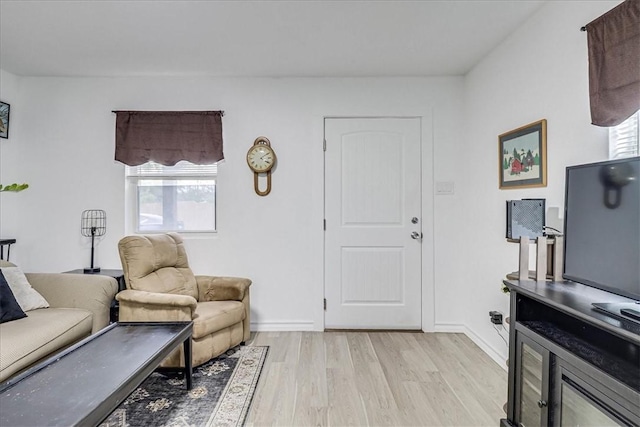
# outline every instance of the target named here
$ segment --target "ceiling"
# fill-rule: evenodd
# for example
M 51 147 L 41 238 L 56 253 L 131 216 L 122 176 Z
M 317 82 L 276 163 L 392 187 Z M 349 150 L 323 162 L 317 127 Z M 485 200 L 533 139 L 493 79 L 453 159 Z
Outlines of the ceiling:
M 119 1 L 93 0 L 75 1 L 14 1 L 0 0 L 0 68 L 16 75 L 37 76 L 240 76 L 263 77 L 332 77 L 464 75 L 538 9 L 545 1 L 512 0 L 422 1 L 204 1 L 145 1 L 141 0 Z

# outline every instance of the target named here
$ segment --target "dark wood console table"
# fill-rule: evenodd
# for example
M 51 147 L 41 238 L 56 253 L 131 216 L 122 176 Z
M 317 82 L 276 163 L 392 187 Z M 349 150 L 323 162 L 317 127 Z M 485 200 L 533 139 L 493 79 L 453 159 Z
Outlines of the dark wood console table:
M 640 323 L 611 316 L 592 307 L 593 302 L 634 302 L 630 299 L 574 282 L 545 282 L 505 280 L 511 296 L 507 419 L 501 420 L 501 426 L 529 426 L 582 425 L 640 425 Z

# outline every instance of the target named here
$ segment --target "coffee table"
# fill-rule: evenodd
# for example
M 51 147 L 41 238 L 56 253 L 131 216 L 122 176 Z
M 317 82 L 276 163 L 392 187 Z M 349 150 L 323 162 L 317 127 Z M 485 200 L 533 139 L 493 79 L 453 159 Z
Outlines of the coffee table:
M 191 344 L 192 322 L 159 322 L 137 323 L 115 323 L 38 365 L 0 385 L 0 426 L 48 426 L 97 425 L 106 417 L 138 387 L 178 345 L 183 344 L 186 364 L 185 371 L 187 390 L 192 388 Z

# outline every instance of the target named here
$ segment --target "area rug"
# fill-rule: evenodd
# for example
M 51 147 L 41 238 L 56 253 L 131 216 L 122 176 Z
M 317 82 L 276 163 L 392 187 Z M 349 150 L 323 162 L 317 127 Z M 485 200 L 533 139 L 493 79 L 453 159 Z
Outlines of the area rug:
M 100 427 L 173 426 L 243 426 L 269 347 L 259 346 L 239 346 L 193 370 L 193 389 L 187 392 L 184 378 L 174 375 L 154 373 L 147 379 L 102 423 Z

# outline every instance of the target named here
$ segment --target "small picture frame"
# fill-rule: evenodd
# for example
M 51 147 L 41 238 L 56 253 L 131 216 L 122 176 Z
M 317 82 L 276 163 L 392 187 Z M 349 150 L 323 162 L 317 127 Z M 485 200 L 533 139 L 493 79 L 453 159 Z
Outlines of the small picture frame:
M 546 118 L 499 135 L 499 189 L 506 189 L 536 187 L 547 187 L 547 167 L 546 148 L 547 126 Z
M 8 139 L 9 131 L 10 105 L 0 101 L 0 138 Z

